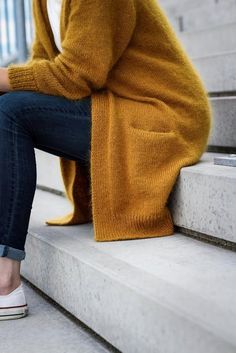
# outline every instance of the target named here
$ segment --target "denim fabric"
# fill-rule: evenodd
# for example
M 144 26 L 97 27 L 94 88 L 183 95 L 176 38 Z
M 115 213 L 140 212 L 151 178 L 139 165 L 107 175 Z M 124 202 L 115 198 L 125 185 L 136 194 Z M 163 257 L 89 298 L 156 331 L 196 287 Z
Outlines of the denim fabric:
M 25 244 L 33 200 L 36 187 L 36 164 L 34 147 L 51 154 L 73 160 L 77 160 L 89 166 L 90 161 L 91 119 L 91 97 L 87 96 L 79 100 L 70 100 L 61 96 L 48 95 L 32 91 L 10 91 L 0 96 L 0 256 L 7 257 L 20 261 L 25 258 Z

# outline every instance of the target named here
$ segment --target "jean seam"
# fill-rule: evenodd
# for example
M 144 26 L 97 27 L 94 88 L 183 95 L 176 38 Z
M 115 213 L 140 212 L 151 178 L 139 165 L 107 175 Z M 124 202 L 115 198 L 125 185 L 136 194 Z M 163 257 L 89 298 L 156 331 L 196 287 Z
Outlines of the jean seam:
M 16 167 L 15 163 L 12 163 L 11 185 L 11 194 L 9 198 L 9 203 L 8 216 L 6 224 L 4 228 L 4 233 L 3 240 L 7 241 L 7 237 L 10 228 L 13 215 L 14 203 L 14 197 L 15 189 L 14 185 L 15 185 L 14 181 L 16 176 Z M 11 120 L 11 129 L 13 138 L 13 142 L 11 145 L 11 162 L 13 161 L 15 154 L 14 142 L 15 130 L 15 125 L 13 130 L 13 123 Z

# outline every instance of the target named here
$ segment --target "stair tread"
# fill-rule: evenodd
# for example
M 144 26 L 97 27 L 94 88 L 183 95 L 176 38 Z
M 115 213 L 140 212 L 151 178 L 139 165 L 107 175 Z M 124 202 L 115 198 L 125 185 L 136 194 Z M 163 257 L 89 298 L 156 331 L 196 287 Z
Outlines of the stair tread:
M 235 348 L 236 344 L 235 326 L 236 322 L 236 257 L 234 252 L 213 246 L 185 236 L 177 232 L 173 236 L 111 242 L 95 242 L 93 236 L 93 227 L 92 223 L 82 225 L 58 227 L 41 224 L 45 219 L 55 215 L 55 209 L 65 210 L 69 206 L 66 199 L 37 189 L 32 210 L 28 237 L 37 237 L 37 241 L 62 253 L 67 257 L 73 258 L 73 263 L 77 262 L 84 265 L 84 271 L 92 268 L 115 284 L 119 282 L 120 286 L 130 290 L 140 297 L 145 297 L 156 309 L 160 304 L 162 309 L 181 317 L 191 326 L 193 324 Z M 89 282 L 90 287 L 83 289 L 90 292 L 94 285 Z M 121 297 L 119 307 L 123 305 Z M 226 348 L 225 352 L 232 352 Z M 42 260 L 45 258 L 41 253 Z
M 191 166 L 186 166 L 181 169 L 182 173 L 197 173 L 211 175 L 227 178 L 232 178 L 236 180 L 236 168 L 232 167 L 214 164 L 214 157 L 222 157 L 230 155 L 227 153 L 208 152 L 204 152 L 199 161 L 195 164 Z

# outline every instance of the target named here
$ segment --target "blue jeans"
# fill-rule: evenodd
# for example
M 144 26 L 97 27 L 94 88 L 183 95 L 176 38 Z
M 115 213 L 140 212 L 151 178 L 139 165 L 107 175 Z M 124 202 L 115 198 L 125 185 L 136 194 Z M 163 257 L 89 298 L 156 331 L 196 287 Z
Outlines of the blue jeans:
M 26 255 L 24 248 L 27 234 L 32 205 L 36 187 L 36 161 L 34 148 L 62 157 L 72 160 L 77 160 L 89 166 L 90 161 L 91 119 L 91 95 L 78 100 L 70 100 L 61 96 L 48 95 L 32 91 L 11 91 L 0 95 L 0 256 L 20 261 L 24 259 Z

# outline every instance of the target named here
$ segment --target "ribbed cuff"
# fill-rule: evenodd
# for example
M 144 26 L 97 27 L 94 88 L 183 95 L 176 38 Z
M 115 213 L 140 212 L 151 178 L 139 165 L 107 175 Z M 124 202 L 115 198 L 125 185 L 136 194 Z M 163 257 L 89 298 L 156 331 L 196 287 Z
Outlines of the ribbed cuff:
M 37 87 L 33 72 L 33 67 L 28 65 L 24 65 L 20 66 L 12 64 L 8 66 L 8 74 L 10 86 L 12 90 L 33 90 L 37 91 Z
M 6 257 L 14 260 L 21 261 L 25 259 L 26 255 L 26 254 L 25 250 L 18 249 L 10 246 L 0 244 L 0 256 L 2 257 Z

